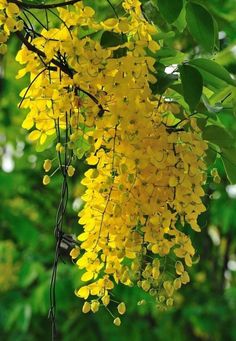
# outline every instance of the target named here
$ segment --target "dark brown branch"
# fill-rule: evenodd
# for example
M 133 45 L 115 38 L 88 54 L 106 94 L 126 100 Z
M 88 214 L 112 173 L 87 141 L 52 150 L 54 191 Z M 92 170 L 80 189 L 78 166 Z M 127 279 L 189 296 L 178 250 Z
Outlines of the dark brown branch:
M 28 49 L 29 50 L 44 58 L 46 58 L 46 57 L 45 53 L 37 48 L 33 45 L 25 38 L 21 32 L 16 32 L 17 37 L 21 40 L 21 41 Z M 71 78 L 73 77 L 73 72 L 66 65 L 62 64 L 58 61 L 56 59 L 52 59 L 51 62 L 53 64 L 58 67 Z
M 22 2 L 18 0 L 8 0 L 9 3 L 13 3 L 17 4 L 20 8 L 25 9 L 23 8 L 34 9 L 50 9 L 67 6 L 68 5 L 72 5 L 76 3 L 82 1 L 80 0 L 71 0 L 69 1 L 52 4 L 36 4 L 24 2 Z

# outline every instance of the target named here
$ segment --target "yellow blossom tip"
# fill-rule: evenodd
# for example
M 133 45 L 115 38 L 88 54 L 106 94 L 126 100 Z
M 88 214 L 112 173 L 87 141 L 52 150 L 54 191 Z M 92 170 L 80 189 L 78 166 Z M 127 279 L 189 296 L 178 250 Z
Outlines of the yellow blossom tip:
M 121 325 L 121 321 L 119 317 L 116 317 L 113 321 L 114 325 L 119 326 Z
M 46 174 L 43 178 L 43 183 L 44 185 L 48 185 L 50 182 L 51 181 L 49 176 L 47 175 Z

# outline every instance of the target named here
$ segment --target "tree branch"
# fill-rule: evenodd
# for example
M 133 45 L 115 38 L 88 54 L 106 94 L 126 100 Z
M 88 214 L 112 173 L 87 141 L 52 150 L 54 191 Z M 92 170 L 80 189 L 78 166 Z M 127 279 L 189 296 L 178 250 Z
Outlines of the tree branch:
M 18 7 L 19 7 L 23 9 L 25 8 L 30 9 L 50 9 L 67 6 L 68 5 L 72 5 L 76 3 L 82 1 L 80 0 L 69 0 L 69 1 L 52 4 L 36 4 L 24 2 L 22 2 L 18 0 L 8 0 L 9 3 L 14 3 L 18 5 Z
M 46 56 L 44 52 L 40 50 L 29 42 L 23 35 L 21 32 L 16 32 L 17 37 L 21 40 L 21 41 L 28 49 L 29 50 L 44 58 L 46 58 Z M 69 67 L 61 63 L 55 59 L 53 59 L 52 58 L 51 63 L 58 67 L 66 74 L 71 78 L 73 77 L 73 71 L 69 69 Z

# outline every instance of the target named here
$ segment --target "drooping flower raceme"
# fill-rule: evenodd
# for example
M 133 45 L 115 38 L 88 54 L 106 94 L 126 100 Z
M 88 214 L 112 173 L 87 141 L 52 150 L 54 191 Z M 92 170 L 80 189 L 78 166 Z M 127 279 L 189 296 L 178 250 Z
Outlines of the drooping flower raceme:
M 56 149 L 59 159 L 69 176 L 73 176 L 75 169 L 72 165 L 74 159 L 86 157 L 86 162 L 89 166 L 81 183 L 87 188 L 82 198 L 85 204 L 79 215 L 79 222 L 83 227 L 83 232 L 77 237 L 81 248 L 72 250 L 71 255 L 82 272 L 81 280 L 86 284 L 75 291 L 77 296 L 86 300 L 82 312 L 97 311 L 101 305 L 107 307 L 111 299 L 110 292 L 119 283 L 129 286 L 138 286 L 155 298 L 157 304 L 173 305 L 173 292 L 190 281 L 187 268 L 192 266 L 195 251 L 188 233 L 189 229 L 200 231 L 197 218 L 206 209 L 202 202 L 206 166 L 204 160 L 207 145 L 203 140 L 195 119 L 183 111 L 184 119 L 178 118 L 181 107 L 165 95 L 154 96 L 149 85 L 156 82 L 155 59 L 151 56 L 160 48 L 155 38 L 156 28 L 143 17 L 139 1 L 125 0 L 123 4 L 124 15 L 119 18 L 110 18 L 98 23 L 95 18 L 95 11 L 81 1 L 68 8 L 58 8 L 58 14 L 62 22 L 59 28 L 43 29 L 30 43 L 33 49 L 25 44 L 15 58 L 25 67 L 18 72 L 18 78 L 30 73 L 31 86 L 22 91 L 22 107 L 29 110 L 22 126 L 30 131 L 29 138 L 40 146 L 56 140 Z M 86 26 L 96 33 L 112 33 L 115 38 L 119 37 L 120 43 L 106 44 L 87 35 L 81 36 Z M 46 174 L 43 181 L 45 185 L 50 182 L 51 160 L 46 160 L 44 164 Z M 125 305 L 122 301 L 118 306 L 119 315 L 125 313 Z M 113 321 L 117 325 L 121 324 L 118 317 Z

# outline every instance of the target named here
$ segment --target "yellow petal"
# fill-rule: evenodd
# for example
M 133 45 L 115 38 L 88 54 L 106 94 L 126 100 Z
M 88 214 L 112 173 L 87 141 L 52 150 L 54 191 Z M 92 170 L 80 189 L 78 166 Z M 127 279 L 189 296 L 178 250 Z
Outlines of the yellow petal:
M 185 262 L 188 267 L 191 267 L 192 265 L 192 260 L 189 254 L 186 254 L 185 258 Z
M 47 138 L 47 135 L 44 133 L 43 132 L 40 138 L 40 144 L 42 145 L 46 142 Z
M 99 310 L 100 304 L 98 301 L 93 301 L 91 304 L 91 309 L 93 313 L 95 313 Z
M 86 286 L 84 286 L 80 288 L 76 293 L 77 296 L 83 298 L 87 299 L 89 295 L 89 288 Z
M 105 305 L 103 306 L 107 306 L 110 302 L 110 296 L 108 295 L 104 295 L 102 298 L 102 303 Z
M 126 307 L 124 302 L 121 302 L 118 306 L 117 308 L 119 313 L 119 314 L 123 315 L 126 311 Z
M 13 3 L 9 3 L 6 9 L 6 12 L 9 17 L 10 17 L 19 13 L 20 12 L 19 7 L 15 4 Z
M 76 238 L 80 241 L 84 241 L 87 240 L 88 236 L 88 233 L 86 232 L 82 233 Z M 80 222 L 82 218 L 78 221 Z
M 183 262 L 177 261 L 175 264 L 176 273 L 179 275 L 181 275 L 184 271 L 184 267 L 182 263 Z
M 44 161 L 43 167 L 45 171 L 45 172 L 49 172 L 52 166 L 52 161 L 48 159 Z
M 171 176 L 169 180 L 169 185 L 170 187 L 174 187 L 177 186 L 178 182 L 177 178 L 175 176 Z
M 81 278 L 82 281 L 90 281 L 94 276 L 95 275 L 91 272 L 87 272 L 83 274 Z
M 118 19 L 112 18 L 110 18 L 106 20 L 103 22 L 104 27 L 109 28 L 113 28 L 119 23 Z
M 73 248 L 70 252 L 70 255 L 72 258 L 73 259 L 77 258 L 79 256 L 80 252 L 80 251 L 79 247 L 75 247 L 77 248 Z
M 94 9 L 88 6 L 85 6 L 84 9 L 84 14 L 89 17 L 92 17 L 95 13 L 95 11 L 93 10 Z
M 120 326 L 121 325 L 121 321 L 119 317 L 115 318 L 113 322 L 116 326 Z
M 32 131 L 29 135 L 28 138 L 30 141 L 35 141 L 39 139 L 41 135 L 41 132 L 37 130 Z
M 34 122 L 32 118 L 27 118 L 23 121 L 22 126 L 23 128 L 28 130 L 32 128 L 34 124 Z
M 90 311 L 91 307 L 90 303 L 89 302 L 85 302 L 82 308 L 82 312 L 84 313 L 88 313 Z
M 50 177 L 47 175 L 46 174 L 43 178 L 43 183 L 44 185 L 48 185 L 50 182 Z
M 158 50 L 160 49 L 159 44 L 156 42 L 152 40 L 151 40 L 148 45 L 148 48 L 154 53 Z
M 74 175 L 75 169 L 72 165 L 70 165 L 67 170 L 67 172 L 68 176 L 72 177 Z
M 86 159 L 88 164 L 91 165 L 96 165 L 98 161 L 98 157 L 94 155 L 92 155 Z

